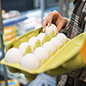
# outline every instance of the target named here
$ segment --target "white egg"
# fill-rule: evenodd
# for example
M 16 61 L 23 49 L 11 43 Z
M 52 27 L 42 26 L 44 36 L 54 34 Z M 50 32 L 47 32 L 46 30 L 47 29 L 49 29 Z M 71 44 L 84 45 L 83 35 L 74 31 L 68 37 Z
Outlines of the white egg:
M 58 47 L 62 45 L 62 42 L 59 40 L 61 39 L 59 39 L 55 37 L 51 39 L 50 42 L 52 43 L 57 47 Z
M 8 50 L 5 56 L 5 61 L 9 63 L 20 63 L 23 57 L 23 56 L 19 49 L 15 48 L 12 48 Z
M 67 41 L 67 36 L 66 38 L 65 34 L 61 33 L 59 33 L 56 37 L 61 40 L 62 43 L 66 41 Z
M 32 51 L 34 47 L 36 42 L 38 39 L 37 37 L 33 37 L 31 38 L 30 38 L 28 42 L 32 49 Z
M 52 31 L 54 31 L 56 36 L 57 32 L 57 27 L 53 24 L 52 23 L 50 27 L 47 26 L 46 29 L 46 34 L 49 36 Z
M 46 49 L 42 47 L 39 47 L 35 49 L 34 53 L 37 58 L 41 61 L 45 59 L 48 59 L 49 58 L 49 54 L 47 50 L 46 52 Z
M 40 67 L 40 62 L 36 57 L 34 54 L 30 53 L 28 54 L 26 54 L 23 58 L 21 62 L 21 66 L 27 69 L 31 70 L 36 69 Z
M 19 49 L 20 50 L 22 54 L 24 54 L 26 49 L 29 45 L 28 42 L 22 42 L 24 43 L 20 44 Z
M 46 34 L 45 33 L 41 33 L 36 37 L 40 40 L 41 44 L 42 44 L 43 39 Z
M 55 45 L 50 42 L 45 42 L 47 43 L 44 43 L 43 47 L 50 53 L 56 51 L 56 47 L 54 46 Z

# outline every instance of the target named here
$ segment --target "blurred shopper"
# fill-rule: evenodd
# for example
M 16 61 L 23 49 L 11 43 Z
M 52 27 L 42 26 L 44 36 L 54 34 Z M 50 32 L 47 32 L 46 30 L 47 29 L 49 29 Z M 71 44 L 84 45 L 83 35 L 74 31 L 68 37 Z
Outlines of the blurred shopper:
M 67 18 L 63 17 L 56 11 L 54 11 L 48 14 L 48 16 L 44 19 L 44 23 L 43 24 L 44 30 L 46 30 L 46 26 L 48 25 L 49 22 L 49 27 L 53 22 L 57 27 L 58 32 L 61 31 L 61 30 L 63 27 L 66 32 L 67 37 L 72 38 L 83 32 L 84 32 L 84 29 L 86 32 L 86 0 L 74 0 L 74 3 L 75 7 L 72 13 L 70 21 L 67 20 Z M 83 69 L 80 69 L 73 71 L 70 73 L 66 75 L 64 75 L 58 76 L 57 81 L 57 86 L 86 86 L 86 68 L 81 68 Z

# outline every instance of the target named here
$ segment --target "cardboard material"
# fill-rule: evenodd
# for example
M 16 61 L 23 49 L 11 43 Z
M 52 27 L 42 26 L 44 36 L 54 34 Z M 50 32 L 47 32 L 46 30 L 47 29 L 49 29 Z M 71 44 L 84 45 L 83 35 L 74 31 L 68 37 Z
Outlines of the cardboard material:
M 80 51 L 85 40 L 86 35 L 86 31 L 85 33 L 83 33 L 72 39 L 73 40 L 68 39 L 68 41 L 63 44 L 63 45 L 56 49 L 58 50 L 55 52 L 50 53 L 50 58 L 42 61 L 41 64 L 41 66 L 37 69 L 33 70 L 29 70 L 22 67 L 21 66 L 20 64 L 10 64 L 4 61 L 6 60 L 4 58 L 1 62 L 1 63 L 7 65 L 10 71 L 15 73 L 16 72 L 24 73 L 26 77 L 29 81 L 33 80 L 36 76 L 38 74 L 44 72 L 50 75 L 55 76 L 61 74 L 66 73 L 72 70 L 76 70 L 75 69 L 84 67 L 85 63 L 82 55 Z M 15 44 L 16 46 L 18 42 L 20 42 L 19 44 L 23 43 L 21 42 L 26 42 L 28 38 L 28 41 L 31 37 L 36 36 L 42 32 L 42 28 L 40 28 L 34 31 L 31 31 L 23 35 L 16 39 L 12 42 L 6 47 L 6 51 L 15 46 Z

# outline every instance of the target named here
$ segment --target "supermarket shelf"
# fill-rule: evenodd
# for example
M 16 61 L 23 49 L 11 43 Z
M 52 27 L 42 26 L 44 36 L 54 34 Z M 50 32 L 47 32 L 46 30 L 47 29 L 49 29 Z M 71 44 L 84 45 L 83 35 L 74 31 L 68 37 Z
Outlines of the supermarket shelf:
M 16 17 L 4 20 L 3 21 L 3 26 L 5 27 L 13 25 L 23 21 L 29 18 L 27 16 L 26 18 L 23 14 L 23 16 Z

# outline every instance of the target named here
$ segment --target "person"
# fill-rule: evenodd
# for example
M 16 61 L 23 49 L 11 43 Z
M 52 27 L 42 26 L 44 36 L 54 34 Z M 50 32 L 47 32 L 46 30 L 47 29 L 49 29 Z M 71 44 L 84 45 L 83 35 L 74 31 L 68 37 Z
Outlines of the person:
M 56 11 L 50 12 L 46 18 L 44 20 L 43 25 L 44 31 L 46 31 L 46 27 L 47 25 L 51 26 L 52 23 L 56 25 L 57 27 L 58 32 L 61 32 L 62 29 L 64 34 L 65 33 L 67 36 L 68 37 L 71 39 L 83 32 L 86 31 L 86 0 L 74 0 L 74 3 L 75 7 L 73 11 L 71 16 L 70 21 L 66 18 L 62 16 Z M 65 75 L 58 76 L 57 79 L 57 86 L 86 86 L 86 67 L 84 68 L 75 70 Z

